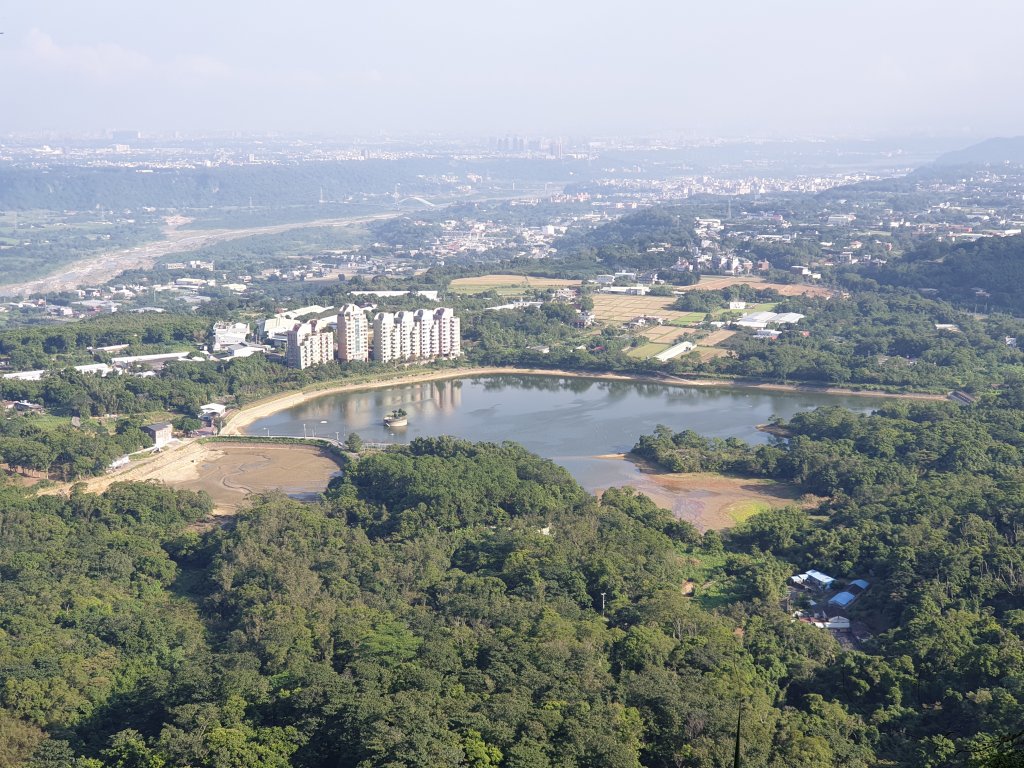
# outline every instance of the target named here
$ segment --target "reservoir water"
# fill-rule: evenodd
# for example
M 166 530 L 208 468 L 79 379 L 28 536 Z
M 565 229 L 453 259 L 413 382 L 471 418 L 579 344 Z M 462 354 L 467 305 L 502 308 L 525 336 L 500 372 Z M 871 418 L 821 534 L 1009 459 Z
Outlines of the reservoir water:
M 341 437 L 356 431 L 365 442 L 406 442 L 417 437 L 450 435 L 474 441 L 514 441 L 568 469 L 583 486 L 591 491 L 615 485 L 633 484 L 639 470 L 633 463 L 600 457 L 628 452 L 639 437 L 663 423 L 676 431 L 690 429 L 709 437 L 736 437 L 750 443 L 769 442 L 770 436 L 755 429 L 775 415 L 787 419 L 799 412 L 833 404 L 866 413 L 885 402 L 876 398 L 818 393 L 778 392 L 753 389 L 681 387 L 649 383 L 549 376 L 494 375 L 400 385 L 384 388 L 325 395 L 254 422 L 245 431 L 254 436 L 272 435 Z M 409 413 L 408 427 L 389 429 L 382 424 L 383 417 L 398 407 Z

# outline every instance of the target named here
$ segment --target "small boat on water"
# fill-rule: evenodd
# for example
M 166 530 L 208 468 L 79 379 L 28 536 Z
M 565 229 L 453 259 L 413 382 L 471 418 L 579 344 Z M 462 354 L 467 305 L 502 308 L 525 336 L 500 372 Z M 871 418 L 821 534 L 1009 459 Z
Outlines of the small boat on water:
M 396 409 L 386 416 L 384 417 L 383 422 L 386 427 L 404 427 L 408 425 L 408 416 L 406 411 L 402 409 Z

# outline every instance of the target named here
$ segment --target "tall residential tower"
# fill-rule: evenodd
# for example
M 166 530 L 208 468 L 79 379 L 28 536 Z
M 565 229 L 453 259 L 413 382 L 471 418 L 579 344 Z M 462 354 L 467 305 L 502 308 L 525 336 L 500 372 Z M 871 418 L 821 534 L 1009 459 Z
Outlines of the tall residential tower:
M 337 360 L 344 362 L 368 361 L 369 356 L 369 325 L 366 315 L 362 309 L 353 304 L 346 304 L 340 308 L 337 318 Z

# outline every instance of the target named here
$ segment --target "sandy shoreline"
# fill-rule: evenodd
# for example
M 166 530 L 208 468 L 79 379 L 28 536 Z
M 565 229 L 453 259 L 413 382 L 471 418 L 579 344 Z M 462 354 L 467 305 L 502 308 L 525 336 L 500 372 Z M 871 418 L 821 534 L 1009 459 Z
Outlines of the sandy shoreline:
M 116 473 L 90 479 L 86 484 L 88 492 L 101 493 L 117 482 L 159 482 L 173 488 L 208 492 L 215 504 L 209 519 L 193 526 L 199 531 L 234 515 L 244 505 L 249 494 L 283 489 L 287 492 L 319 496 L 338 469 L 338 461 L 315 446 L 266 443 L 257 441 L 225 442 L 193 440 L 168 448 Z M 691 523 L 701 531 L 733 527 L 754 512 L 790 504 L 809 506 L 792 486 L 767 480 L 732 477 L 710 473 L 670 473 L 631 454 L 604 454 L 593 458 L 630 463 L 639 470 L 634 479 L 615 487 L 631 487 L 680 519 Z M 41 490 L 42 494 L 67 493 L 70 483 Z M 591 492 L 600 497 L 606 488 L 597 488 Z
M 741 389 L 895 399 L 946 400 L 946 396 L 923 393 L 892 393 L 799 385 L 746 382 L 739 380 L 687 379 L 610 373 L 595 373 L 549 369 L 493 367 L 430 370 L 390 379 L 342 384 L 327 388 L 286 392 L 254 402 L 231 414 L 222 430 L 224 435 L 243 435 L 246 428 L 256 421 L 288 408 L 304 404 L 321 396 L 357 391 L 377 389 L 414 383 L 495 375 L 516 375 L 549 376 L 643 383 L 686 388 L 691 387 Z

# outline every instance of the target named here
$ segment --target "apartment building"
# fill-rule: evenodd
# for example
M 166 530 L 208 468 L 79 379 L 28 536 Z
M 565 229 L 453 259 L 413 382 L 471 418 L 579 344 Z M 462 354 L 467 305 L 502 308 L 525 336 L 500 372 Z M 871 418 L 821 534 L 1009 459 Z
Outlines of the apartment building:
M 369 357 L 369 323 L 365 313 L 361 308 L 353 304 L 346 304 L 340 308 L 337 318 L 337 360 L 344 362 L 368 361 Z
M 426 309 L 393 313 L 381 312 L 374 316 L 373 327 L 373 358 L 379 362 L 458 357 L 461 353 L 461 331 L 460 320 L 449 307 L 434 310 Z
M 287 334 L 288 342 L 286 356 L 286 361 L 289 367 L 304 369 L 311 366 L 331 362 L 334 357 L 335 337 L 333 332 L 329 330 L 327 326 L 320 321 L 314 320 L 303 323 L 296 323 Z

